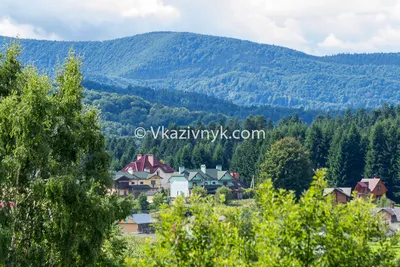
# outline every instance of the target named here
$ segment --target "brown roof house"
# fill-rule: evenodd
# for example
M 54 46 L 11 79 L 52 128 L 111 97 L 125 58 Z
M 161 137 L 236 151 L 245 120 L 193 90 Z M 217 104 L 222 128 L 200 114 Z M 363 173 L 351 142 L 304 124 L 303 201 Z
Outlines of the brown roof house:
M 124 220 L 122 220 L 118 223 L 121 228 L 122 233 L 127 234 L 138 234 L 136 233 L 150 234 L 154 233 L 154 229 L 151 224 L 155 222 L 155 220 L 148 214 L 133 214 L 129 216 Z
M 152 196 L 156 193 L 162 191 L 162 183 L 161 185 L 162 178 L 158 175 L 140 171 L 138 172 L 133 172 L 132 174 L 128 172 L 116 172 L 114 175 L 114 192 L 121 196 L 126 196 L 132 193 L 136 197 L 143 192 L 148 196 Z
M 373 178 L 365 178 L 358 182 L 354 190 L 357 191 L 357 195 L 361 197 L 368 196 L 372 195 L 371 196 L 378 199 L 382 196 L 386 194 L 388 190 L 387 189 L 380 178 L 375 177 Z
M 138 172 L 144 172 L 150 174 L 154 174 L 161 178 L 161 187 L 165 189 L 169 188 L 170 185 L 168 181 L 174 171 L 168 164 L 163 163 L 155 158 L 152 154 L 146 155 L 138 154 L 136 161 L 130 163 L 125 166 L 120 172 L 131 173 L 129 174 L 134 174 Z
M 323 196 L 332 195 L 334 203 L 340 203 L 344 204 L 350 201 L 351 197 L 352 188 L 348 187 L 337 187 L 333 188 L 328 188 L 324 189 Z
M 396 207 L 392 204 L 390 207 L 380 208 L 375 209 L 375 212 L 379 214 L 382 214 L 384 219 L 389 226 L 389 234 L 396 232 L 400 229 L 400 207 Z

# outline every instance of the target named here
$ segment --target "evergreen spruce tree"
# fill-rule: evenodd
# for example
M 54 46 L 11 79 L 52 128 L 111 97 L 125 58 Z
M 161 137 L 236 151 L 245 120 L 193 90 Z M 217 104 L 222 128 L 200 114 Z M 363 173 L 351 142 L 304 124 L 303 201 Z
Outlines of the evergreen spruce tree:
M 331 185 L 345 187 L 354 187 L 358 181 L 362 178 L 365 162 L 365 157 L 361 142 L 361 137 L 357 128 L 354 124 L 344 133 L 340 130 L 335 134 L 329 156 L 329 161 L 328 178 L 331 184 Z

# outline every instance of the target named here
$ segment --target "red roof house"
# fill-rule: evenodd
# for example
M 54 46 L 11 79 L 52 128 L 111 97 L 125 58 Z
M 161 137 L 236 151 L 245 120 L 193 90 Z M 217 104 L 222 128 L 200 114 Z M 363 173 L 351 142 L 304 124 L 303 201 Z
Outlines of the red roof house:
M 168 181 L 171 175 L 175 171 L 167 164 L 165 164 L 154 158 L 152 154 L 147 155 L 137 154 L 137 160 L 126 165 L 120 172 L 127 172 L 133 174 L 139 172 L 145 172 L 151 174 L 155 174 L 161 178 L 161 186 L 166 189 L 170 187 Z
M 138 154 L 137 156 L 137 160 L 126 165 L 121 171 L 122 172 L 131 172 L 129 173 L 138 172 L 144 172 L 153 173 L 160 169 L 165 173 L 173 173 L 174 171 L 169 165 L 162 163 L 158 160 L 154 158 L 155 157 L 151 154 L 147 155 Z
M 359 196 L 362 196 L 371 195 L 375 198 L 379 198 L 384 195 L 385 195 L 388 190 L 387 189 L 383 183 L 380 178 L 375 177 L 373 178 L 365 178 L 358 182 L 355 188 L 355 191 L 357 191 Z

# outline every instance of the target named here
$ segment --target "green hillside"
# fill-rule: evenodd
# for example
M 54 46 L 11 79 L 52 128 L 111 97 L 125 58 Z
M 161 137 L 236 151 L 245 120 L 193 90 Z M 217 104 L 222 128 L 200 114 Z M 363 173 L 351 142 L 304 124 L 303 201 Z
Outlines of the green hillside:
M 160 89 L 170 89 L 204 93 L 242 105 L 270 105 L 286 107 L 303 107 L 311 109 L 335 109 L 365 107 L 370 108 L 377 107 L 384 103 L 400 104 L 400 68 L 397 53 L 383 54 L 340 55 L 328 57 L 316 57 L 283 47 L 260 44 L 235 39 L 209 36 L 189 33 L 155 32 L 131 37 L 101 42 L 60 42 L 52 41 L 20 40 L 24 49 L 21 59 L 36 66 L 43 71 L 54 73 L 58 60 L 63 58 L 71 47 L 84 57 L 84 73 L 86 79 L 117 85 L 137 85 Z M 10 38 L 1 38 L 0 43 L 10 43 Z
M 86 89 L 84 92 L 84 101 L 88 104 L 96 106 L 100 109 L 103 122 L 103 132 L 107 135 L 132 135 L 136 126 L 148 127 L 167 126 L 174 123 L 178 126 L 193 125 L 199 122 L 206 124 L 219 121 L 224 122 L 230 119 L 242 120 L 251 115 L 261 115 L 275 123 L 284 117 L 297 115 L 307 123 L 311 123 L 314 118 L 318 116 L 321 112 L 300 109 L 265 106 L 255 106 L 249 107 L 239 106 L 224 100 L 198 93 L 167 90 L 162 89 L 156 90 L 144 87 L 129 87 L 125 88 L 101 84 L 86 80 L 83 84 Z

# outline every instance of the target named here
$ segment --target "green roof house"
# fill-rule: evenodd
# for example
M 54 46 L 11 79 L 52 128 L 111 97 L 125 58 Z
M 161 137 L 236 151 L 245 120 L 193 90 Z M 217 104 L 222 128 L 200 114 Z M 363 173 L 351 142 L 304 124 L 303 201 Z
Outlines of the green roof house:
M 217 188 L 222 186 L 231 187 L 234 185 L 234 179 L 228 171 L 223 171 L 221 165 L 217 165 L 216 168 L 211 168 L 207 169 L 205 165 L 201 165 L 200 169 L 185 169 L 184 167 L 180 167 L 178 172 L 172 173 L 169 180 L 170 186 L 170 196 L 174 198 L 182 194 L 185 197 L 189 197 L 192 189 L 197 186 L 205 188 L 209 194 L 213 194 L 216 192 Z

